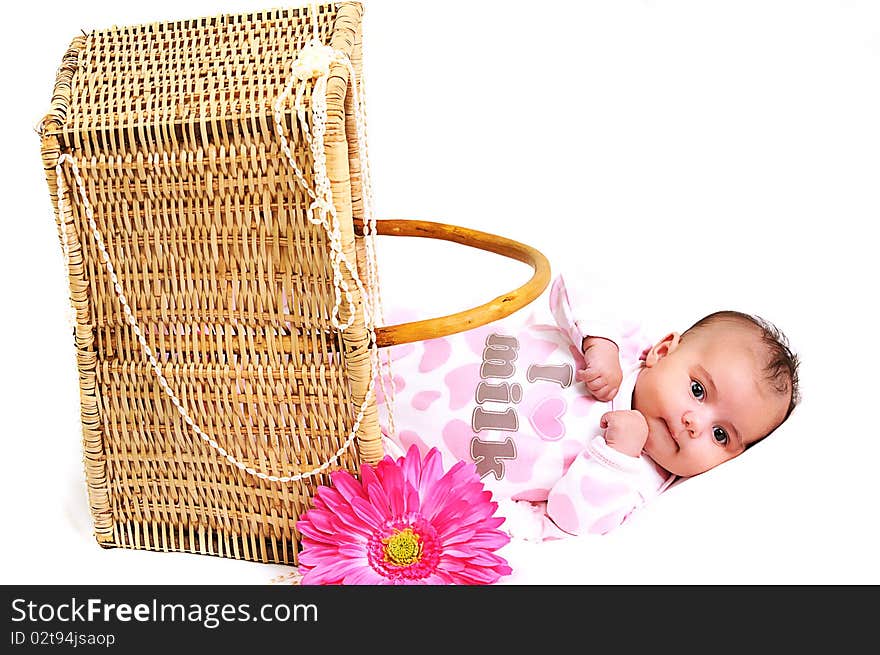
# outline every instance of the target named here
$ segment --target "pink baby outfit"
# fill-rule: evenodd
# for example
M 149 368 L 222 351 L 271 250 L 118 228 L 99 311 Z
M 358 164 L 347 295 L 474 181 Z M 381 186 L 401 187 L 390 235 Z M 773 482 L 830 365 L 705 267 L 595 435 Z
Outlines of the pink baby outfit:
M 606 445 L 599 426 L 601 415 L 612 410 L 631 409 L 631 395 L 650 343 L 635 324 L 605 320 L 575 303 L 562 277 L 556 277 L 547 294 L 535 302 L 536 308 L 522 323 L 510 319 L 444 338 L 395 347 L 392 352 L 395 393 L 394 411 L 395 435 L 385 438 L 385 451 L 396 458 L 415 443 L 423 454 L 435 446 L 442 454 L 446 468 L 458 460 L 474 462 L 484 484 L 491 490 L 512 535 L 530 539 L 557 538 L 571 534 L 604 533 L 620 524 L 637 508 L 666 488 L 674 479 L 643 454 L 637 458 L 620 453 Z M 611 402 L 597 402 L 574 374 L 585 366 L 580 346 L 586 336 L 604 336 L 618 344 L 624 376 L 619 392 Z

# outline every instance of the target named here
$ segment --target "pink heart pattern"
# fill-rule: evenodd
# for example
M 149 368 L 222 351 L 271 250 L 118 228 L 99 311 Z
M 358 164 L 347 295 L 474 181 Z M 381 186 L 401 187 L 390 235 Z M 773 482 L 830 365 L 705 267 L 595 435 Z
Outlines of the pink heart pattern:
M 451 370 L 445 377 L 444 381 L 449 392 L 449 409 L 454 410 L 459 409 L 472 402 L 474 391 L 479 380 L 479 375 L 480 365 L 476 364 L 468 364 Z
M 448 340 L 443 338 L 429 340 L 424 343 L 424 352 L 419 365 L 419 372 L 425 373 L 430 372 L 440 367 L 450 358 L 452 347 Z
M 474 436 L 473 432 L 470 425 L 458 419 L 453 419 L 445 424 L 442 430 L 442 436 L 444 444 L 452 455 L 457 459 L 470 462 L 473 461 L 470 455 L 470 444 Z
M 434 401 L 441 397 L 441 392 L 432 390 L 417 392 L 411 400 L 412 407 L 420 411 L 426 411 Z
M 565 425 L 561 419 L 565 413 L 567 406 L 565 400 L 557 396 L 550 396 L 539 402 L 529 414 L 528 419 L 535 432 L 545 441 L 557 441 L 565 435 Z

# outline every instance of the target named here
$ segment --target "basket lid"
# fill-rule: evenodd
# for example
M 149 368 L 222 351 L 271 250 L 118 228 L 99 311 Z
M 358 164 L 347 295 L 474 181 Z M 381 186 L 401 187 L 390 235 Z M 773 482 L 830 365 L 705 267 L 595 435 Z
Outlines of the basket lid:
M 313 36 L 314 19 L 307 7 L 102 29 L 74 39 L 59 70 L 51 112 L 43 119 L 44 135 L 56 135 L 67 147 L 110 153 L 136 146 L 153 146 L 168 142 L 205 143 L 216 139 L 227 143 L 237 133 L 262 133 L 273 129 L 274 102 L 284 89 L 298 51 Z M 318 5 L 318 36 L 322 41 L 347 52 L 353 39 L 346 32 L 357 28 L 363 9 L 358 2 Z M 343 66 L 339 74 L 348 79 Z

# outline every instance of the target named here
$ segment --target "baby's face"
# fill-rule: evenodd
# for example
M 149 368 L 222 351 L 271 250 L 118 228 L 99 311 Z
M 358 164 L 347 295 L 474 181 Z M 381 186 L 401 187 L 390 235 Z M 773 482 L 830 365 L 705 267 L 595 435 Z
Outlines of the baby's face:
M 789 401 L 787 394 L 778 394 L 763 380 L 762 363 L 763 351 L 758 331 L 726 322 L 700 328 L 681 338 L 675 333 L 668 335 L 651 350 L 637 380 L 633 397 L 633 407 L 644 415 L 648 423 L 649 433 L 644 450 L 658 464 L 668 471 L 680 476 L 692 476 L 706 471 L 742 453 L 745 447 L 763 438 L 783 422 Z

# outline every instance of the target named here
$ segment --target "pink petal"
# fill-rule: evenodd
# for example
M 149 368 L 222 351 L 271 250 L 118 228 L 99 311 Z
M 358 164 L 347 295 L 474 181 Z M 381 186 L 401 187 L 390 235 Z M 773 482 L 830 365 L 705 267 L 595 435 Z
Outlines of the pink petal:
M 404 494 L 404 481 L 402 472 L 399 466 L 387 463 L 383 460 L 377 467 L 376 472 L 389 499 L 389 510 L 393 516 L 400 516 L 405 513 L 406 509 Z
M 316 524 L 307 520 L 301 520 L 297 522 L 296 527 L 302 535 L 321 541 L 331 536 L 332 533 L 322 530 L 316 526 Z
M 338 551 L 339 556 L 352 559 L 364 558 L 365 561 L 367 549 L 366 549 L 365 545 L 343 544 L 339 544 Z
M 491 531 L 479 532 L 472 537 L 470 543 L 473 548 L 483 548 L 489 550 L 495 550 L 502 547 L 510 542 L 510 536 L 499 530 L 493 530 Z
M 317 490 L 315 502 L 316 506 L 320 501 L 328 511 L 335 513 L 341 508 L 343 508 L 349 504 L 348 500 L 334 488 L 326 486 L 320 486 Z
M 438 566 L 439 569 L 454 572 L 462 570 L 466 567 L 465 561 L 456 558 L 442 557 Z
M 455 574 L 457 584 L 491 584 L 498 580 L 504 574 L 504 569 L 499 570 L 488 568 L 466 567 Z
M 334 488 L 349 502 L 354 498 L 365 498 L 365 494 L 362 485 L 348 471 L 342 470 L 336 470 L 331 475 L 331 481 Z
M 378 530 L 385 522 L 385 517 L 369 501 L 358 498 L 354 498 L 351 507 L 355 514 L 368 526 L 374 531 Z
M 370 569 L 369 565 L 365 561 L 351 560 L 346 560 L 332 561 L 326 560 L 308 572 L 303 576 L 302 584 L 339 584 L 343 582 L 344 578 L 353 571 L 363 570 L 365 568 Z
M 420 480 L 422 464 L 421 455 L 419 449 L 413 443 L 403 458 L 401 468 L 404 481 L 408 482 L 417 488 Z
M 383 486 L 377 476 L 373 467 L 366 464 L 362 469 L 362 483 L 367 494 L 369 500 L 378 511 L 382 513 L 385 518 L 391 518 L 390 503 L 389 499 Z
M 302 524 L 307 525 L 313 529 L 320 532 L 333 534 L 333 515 L 325 510 L 312 509 L 314 510 L 309 510 L 302 514 L 300 519 L 297 524 L 298 528 Z
M 417 487 L 412 484 L 407 483 L 404 488 L 405 512 L 408 513 L 420 512 L 421 503 Z
M 459 502 L 449 508 L 449 511 L 435 518 L 434 526 L 444 538 L 450 534 L 462 529 L 468 529 L 477 527 L 492 529 L 497 527 L 503 523 L 505 517 L 492 517 L 493 510 L 483 506 Z
M 347 585 L 373 585 L 380 584 L 385 579 L 368 565 L 348 570 L 342 582 Z
M 450 546 L 456 544 L 467 543 L 476 537 L 476 528 L 471 528 L 469 529 L 465 529 L 451 530 L 449 536 L 441 536 L 441 540 L 444 546 Z
M 433 520 L 444 508 L 444 504 L 456 486 L 455 478 L 447 472 L 446 474 L 434 483 L 424 496 L 422 500 L 421 507 L 422 514 L 429 520 Z
M 481 551 L 477 551 L 474 553 L 470 553 L 468 556 L 469 563 L 471 566 L 490 567 L 503 562 L 498 556 Z
M 334 533 L 351 532 L 367 537 L 372 534 L 373 529 L 363 521 L 360 517 L 355 514 L 350 505 L 346 504 L 345 506 L 341 507 L 335 515 L 333 523 Z
M 420 490 L 423 502 L 426 493 L 443 475 L 443 469 L 442 456 L 440 452 L 437 448 L 431 448 L 426 455 L 422 468 L 422 474 L 420 482 Z

